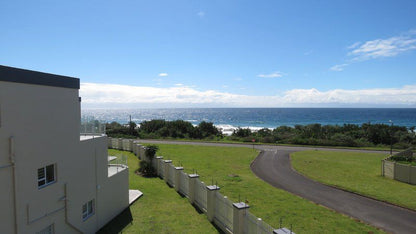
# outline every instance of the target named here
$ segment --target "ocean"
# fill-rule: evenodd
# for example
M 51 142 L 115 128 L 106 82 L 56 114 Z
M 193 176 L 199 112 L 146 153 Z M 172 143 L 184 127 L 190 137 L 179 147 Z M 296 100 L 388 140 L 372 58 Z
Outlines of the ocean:
M 159 119 L 172 120 L 184 120 L 196 125 L 202 121 L 212 122 L 224 131 L 230 131 L 238 127 L 250 128 L 254 130 L 264 128 L 275 128 L 279 126 L 293 126 L 298 124 L 303 125 L 318 123 L 324 125 L 339 125 L 348 124 L 379 123 L 389 124 L 390 119 L 396 125 L 409 127 L 416 126 L 416 108 L 165 108 L 163 109 L 86 109 L 82 110 L 82 115 L 83 119 L 89 119 L 93 118 L 105 122 L 110 122 L 115 121 L 123 124 L 128 123 L 130 115 L 134 122 L 139 123 L 145 120 Z

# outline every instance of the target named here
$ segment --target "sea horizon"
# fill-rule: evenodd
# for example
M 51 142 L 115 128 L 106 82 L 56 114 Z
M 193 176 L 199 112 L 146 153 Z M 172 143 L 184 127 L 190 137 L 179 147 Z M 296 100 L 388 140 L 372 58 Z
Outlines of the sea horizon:
M 416 126 L 416 108 L 374 108 L 352 107 L 292 107 L 264 108 L 258 107 L 254 108 L 240 107 L 227 108 L 223 107 L 217 107 L 215 108 L 119 108 L 115 109 L 107 108 L 90 108 L 82 109 L 82 117 L 85 119 L 96 119 L 103 122 L 118 122 L 122 124 L 128 123 L 130 119 L 138 124 L 144 121 L 148 121 L 153 119 L 176 120 L 184 120 L 196 125 L 203 121 L 215 123 L 213 124 L 219 128 L 234 129 L 239 127 L 246 128 L 250 128 L 254 130 L 264 128 L 275 128 L 281 126 L 289 126 L 313 124 L 317 123 L 323 125 L 332 125 L 355 124 L 360 125 L 364 123 L 383 124 L 391 124 L 390 119 L 394 125 L 409 127 Z

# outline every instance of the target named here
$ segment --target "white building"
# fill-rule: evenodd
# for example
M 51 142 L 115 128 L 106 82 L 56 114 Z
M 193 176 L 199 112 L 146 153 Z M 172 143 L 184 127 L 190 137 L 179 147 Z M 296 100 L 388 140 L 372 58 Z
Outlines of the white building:
M 0 184 L 1 188 L 0 197 L 0 227 L 1 233 L 94 233 L 129 206 L 128 171 L 126 166 L 120 165 L 117 169 L 108 166 L 107 143 L 107 136 L 80 136 L 80 102 L 79 91 L 80 83 L 79 79 L 26 70 L 3 66 L 0 66 Z

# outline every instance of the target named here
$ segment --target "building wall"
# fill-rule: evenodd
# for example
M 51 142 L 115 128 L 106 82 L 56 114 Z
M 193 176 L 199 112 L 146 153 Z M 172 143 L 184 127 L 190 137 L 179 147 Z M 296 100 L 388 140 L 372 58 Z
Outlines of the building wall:
M 19 233 L 26 233 L 35 231 L 38 227 L 49 226 L 48 222 L 53 221 L 52 217 L 48 219 L 39 219 L 40 218 L 64 207 L 64 202 L 59 200 L 64 194 L 62 183 L 65 179 L 64 170 L 70 159 L 77 152 L 74 146 L 79 142 L 79 128 L 80 110 L 78 98 L 78 90 L 74 89 L 5 82 L 1 82 L 0 87 L 1 123 L 0 139 L 1 145 L 1 164 L 10 163 L 10 137 L 13 137 L 15 165 L 16 207 L 17 224 Z M 37 169 L 50 164 L 56 164 L 56 183 L 38 190 Z M 13 181 L 12 169 L 1 169 L 5 175 L 2 180 Z M 1 194 L 2 207 L 13 200 L 14 195 L 7 195 L 4 202 Z M 7 222 L 0 223 L 14 223 L 14 214 L 9 213 L 6 218 Z M 63 216 L 63 212 L 55 212 L 53 216 Z M 35 223 L 30 221 L 38 219 Z
M 78 89 L 2 81 L 0 80 L 0 184 L 2 188 L 0 195 L 0 229 L 2 233 L 34 233 L 52 224 L 57 233 L 93 233 L 121 211 L 128 206 L 128 175 L 117 174 L 115 178 L 107 178 L 107 142 L 106 137 L 80 141 L 80 105 L 78 93 Z M 51 164 L 55 164 L 55 183 L 39 189 L 37 170 Z M 95 200 L 95 214 L 86 220 L 82 221 L 82 205 L 93 199 Z M 116 202 L 108 206 L 104 204 L 112 201 Z M 11 158 L 14 158 L 14 168 L 12 166 Z M 100 195 L 102 189 L 106 194 Z M 16 203 L 16 214 L 13 210 Z

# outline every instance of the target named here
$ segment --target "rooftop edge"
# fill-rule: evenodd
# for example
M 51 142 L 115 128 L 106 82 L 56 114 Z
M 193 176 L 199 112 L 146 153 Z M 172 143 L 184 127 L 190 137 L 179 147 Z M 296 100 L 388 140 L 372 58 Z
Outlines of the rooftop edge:
M 0 65 L 0 81 L 12 82 L 19 83 L 39 85 L 58 87 L 68 88 L 75 89 L 80 89 L 80 79 L 76 78 L 58 75 L 29 70 L 11 67 Z

